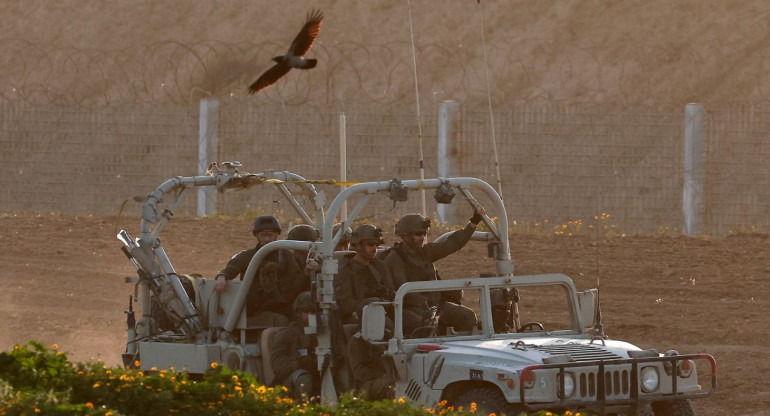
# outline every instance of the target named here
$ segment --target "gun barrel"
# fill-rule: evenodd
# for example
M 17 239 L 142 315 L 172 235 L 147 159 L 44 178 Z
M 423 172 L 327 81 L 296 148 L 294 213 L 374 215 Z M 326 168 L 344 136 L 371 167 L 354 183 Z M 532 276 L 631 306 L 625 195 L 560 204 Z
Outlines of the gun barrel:
M 124 243 L 125 245 L 131 249 L 133 249 L 137 247 L 136 243 L 133 240 L 130 236 L 125 230 L 121 230 L 117 235 L 117 239 Z

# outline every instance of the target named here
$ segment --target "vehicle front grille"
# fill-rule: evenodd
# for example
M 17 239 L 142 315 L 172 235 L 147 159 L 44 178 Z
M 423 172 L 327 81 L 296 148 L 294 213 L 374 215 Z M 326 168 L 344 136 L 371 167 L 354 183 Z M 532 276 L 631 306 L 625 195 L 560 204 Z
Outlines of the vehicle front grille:
M 605 369 L 604 374 L 603 386 L 604 390 L 604 397 L 609 399 L 629 397 L 630 391 L 630 371 L 624 369 L 620 370 L 609 370 Z M 582 398 L 597 398 L 600 386 L 600 380 L 598 379 L 597 372 L 591 371 L 584 372 L 582 370 L 576 374 L 578 387 L 578 392 Z
M 604 390 L 602 396 L 607 399 L 622 399 L 630 396 L 630 366 L 622 365 L 611 365 L 612 361 L 623 359 L 616 354 L 594 345 L 574 344 L 561 345 L 535 346 L 531 348 L 555 356 L 569 355 L 575 362 L 604 361 L 602 380 L 599 379 L 599 369 L 592 366 L 574 368 L 574 372 L 577 390 L 580 397 L 595 399 L 599 397 L 600 388 Z

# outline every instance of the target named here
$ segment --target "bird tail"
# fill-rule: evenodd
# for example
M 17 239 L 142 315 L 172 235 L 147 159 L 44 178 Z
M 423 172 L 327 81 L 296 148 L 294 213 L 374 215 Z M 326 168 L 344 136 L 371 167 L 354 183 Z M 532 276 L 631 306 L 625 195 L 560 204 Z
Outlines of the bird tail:
M 308 69 L 315 68 L 317 64 L 317 59 L 305 59 L 305 64 L 300 68 L 303 69 Z

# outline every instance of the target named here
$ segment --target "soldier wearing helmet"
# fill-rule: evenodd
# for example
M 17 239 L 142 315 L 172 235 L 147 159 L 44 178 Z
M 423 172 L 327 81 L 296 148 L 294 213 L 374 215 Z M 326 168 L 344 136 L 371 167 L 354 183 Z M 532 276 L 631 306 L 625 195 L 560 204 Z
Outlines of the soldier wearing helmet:
M 382 260 L 376 257 L 378 246 L 384 243 L 382 236 L 382 230 L 378 227 L 368 224 L 364 224 L 356 227 L 351 236 L 351 244 L 354 252 L 345 256 L 340 263 L 339 271 L 334 280 L 335 298 L 339 306 L 344 324 L 359 323 L 363 306 L 373 301 L 391 301 L 395 292 L 390 267 Z
M 431 281 L 440 279 L 435 267 L 434 262 L 460 250 L 471 238 L 484 213 L 483 207 L 474 213 L 464 228 L 454 232 L 442 241 L 426 243 L 426 237 L 431 221 L 419 214 L 408 214 L 402 217 L 395 226 L 395 233 L 402 239 L 385 256 L 384 261 L 391 266 L 395 290 L 403 283 L 414 281 Z M 437 312 L 439 317 L 438 326 L 440 331 L 445 328 L 451 327 L 456 330 L 465 331 L 471 330 L 476 323 L 476 317 L 472 310 L 461 305 L 462 291 L 447 292 L 410 293 L 404 300 L 405 304 L 403 315 L 404 334 L 408 336 L 417 328 L 432 326 Z
M 491 289 L 490 294 L 492 309 L 493 325 L 495 333 L 500 333 L 513 332 L 512 296 L 508 289 L 502 288 L 498 288 L 496 289 Z
M 307 277 L 309 285 L 310 280 L 314 275 L 319 266 L 318 262 L 313 258 L 309 257 L 309 250 L 291 250 L 293 254 L 291 263 L 292 265 L 291 269 L 295 274 L 298 272 Z M 287 240 L 314 242 L 320 239 L 320 233 L 315 227 L 305 224 L 300 224 L 291 228 L 287 235 Z
M 352 232 L 350 228 L 346 227 L 342 232 L 338 241 L 335 247 L 334 251 L 348 251 L 349 249 L 350 239 Z M 339 223 L 333 226 L 332 235 L 336 236 L 342 229 L 343 224 Z
M 310 291 L 306 291 L 299 294 L 293 302 L 293 319 L 289 326 L 276 331 L 268 340 L 269 348 L 271 352 L 271 366 L 276 376 L 275 383 L 287 387 L 294 398 L 298 400 L 312 397 L 318 394 L 318 389 L 320 377 L 317 368 L 317 359 L 315 353 L 317 342 L 315 336 L 305 334 L 304 328 L 308 326 L 309 318 L 315 307 Z
M 302 273 L 302 269 L 297 272 L 293 259 L 292 253 L 286 250 L 275 250 L 268 254 L 257 270 L 257 280 L 250 286 L 246 301 L 247 314 L 250 325 L 263 326 L 287 326 L 292 315 L 291 307 L 294 300 L 299 293 L 310 288 L 310 280 Z M 226 280 L 231 280 L 239 276 L 242 279 L 254 255 L 265 245 L 271 242 L 276 241 L 282 230 L 280 223 L 275 217 L 267 215 L 256 219 L 252 228 L 252 233 L 257 239 L 257 246 L 242 251 L 233 256 L 224 268 L 218 273 L 214 289 L 221 293 L 226 289 Z M 288 237 L 302 238 L 306 237 L 307 231 L 294 231 L 295 226 Z
M 289 321 L 291 304 L 278 289 L 275 284 L 277 277 L 282 274 L 289 253 L 282 250 L 271 252 L 260 266 L 257 272 L 259 282 L 250 286 L 246 301 L 247 314 L 252 323 L 267 326 L 286 326 Z M 257 239 L 257 245 L 236 254 L 229 260 L 224 269 L 218 272 L 214 288 L 218 293 L 223 293 L 226 288 L 226 282 L 238 277 L 242 280 L 251 260 L 260 248 L 269 243 L 277 240 L 282 230 L 280 223 L 274 216 L 267 215 L 258 217 L 253 224 L 251 232 Z
M 266 244 L 276 240 L 282 231 L 281 226 L 277 219 L 272 216 L 262 216 L 257 218 L 252 228 L 252 233 L 257 239 L 257 246 L 240 252 L 233 256 L 224 269 L 221 270 L 216 277 L 215 290 L 221 293 L 225 290 L 225 284 L 226 280 L 231 280 L 240 275 L 241 280 L 252 258 L 260 248 Z

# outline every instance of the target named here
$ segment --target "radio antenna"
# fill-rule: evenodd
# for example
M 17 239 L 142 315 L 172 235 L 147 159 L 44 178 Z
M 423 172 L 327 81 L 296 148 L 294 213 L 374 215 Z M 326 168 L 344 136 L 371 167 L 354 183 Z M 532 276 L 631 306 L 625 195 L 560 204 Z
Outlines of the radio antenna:
M 419 154 L 419 167 L 421 183 L 423 183 L 425 178 L 423 149 L 422 136 L 421 121 L 420 102 L 418 82 L 418 76 L 415 44 L 411 10 L 411 4 L 410 0 L 407 0 L 408 8 L 409 23 L 411 39 L 412 52 L 414 75 L 414 81 L 416 100 L 416 111 L 418 132 Z M 423 215 L 427 215 L 426 198 L 425 189 L 421 189 L 421 207 Z
M 492 140 L 492 145 L 494 157 L 494 161 L 496 172 L 498 193 L 501 199 L 503 198 L 499 160 L 496 143 L 495 124 L 492 105 L 490 82 L 489 68 L 486 49 L 483 18 L 483 14 L 480 3 L 480 0 L 477 0 L 481 30 L 481 34 L 486 82 L 491 130 Z
M 607 338 L 603 331 L 601 307 L 600 299 L 601 295 L 600 282 L 600 277 L 599 260 L 600 256 L 599 247 L 599 222 L 602 218 L 599 209 L 599 191 L 597 187 L 595 198 L 596 203 L 595 228 L 596 263 L 597 285 L 597 307 L 595 317 L 594 336 L 603 339 Z

